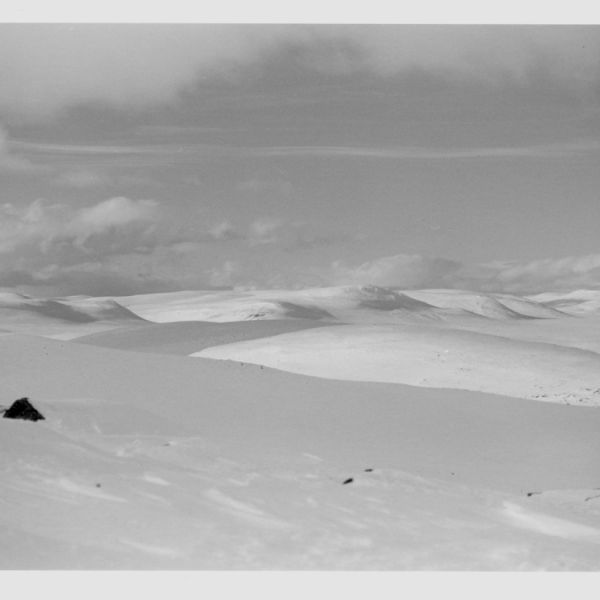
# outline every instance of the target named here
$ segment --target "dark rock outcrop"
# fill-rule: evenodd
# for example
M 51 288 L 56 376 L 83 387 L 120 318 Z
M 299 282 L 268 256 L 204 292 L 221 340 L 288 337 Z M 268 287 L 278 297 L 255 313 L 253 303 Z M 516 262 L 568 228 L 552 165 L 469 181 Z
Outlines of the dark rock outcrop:
M 4 413 L 3 418 L 28 420 L 33 421 L 43 420 L 46 418 L 29 402 L 28 398 L 22 398 L 15 401 Z

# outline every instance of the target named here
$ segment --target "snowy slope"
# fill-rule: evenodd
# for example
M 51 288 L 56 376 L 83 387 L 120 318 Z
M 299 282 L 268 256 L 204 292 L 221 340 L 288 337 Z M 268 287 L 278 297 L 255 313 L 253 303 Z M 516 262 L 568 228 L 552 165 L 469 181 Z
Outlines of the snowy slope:
M 134 325 L 144 323 L 143 319 L 111 299 L 78 298 L 38 299 L 28 296 L 11 292 L 0 292 L 0 324 L 3 329 L 23 333 L 30 333 L 65 339 L 93 332 L 122 326 L 126 324 Z
M 431 387 L 442 387 L 474 390 L 553 402 L 600 406 L 600 355 L 594 352 L 548 344 L 522 341 L 467 331 L 421 325 L 385 326 L 340 325 L 290 333 L 273 338 L 261 339 L 207 348 L 192 355 L 197 356 L 249 362 L 303 374 L 344 380 L 392 382 Z
M 546 304 L 537 302 L 533 299 L 504 294 L 486 294 L 460 290 L 447 290 L 418 290 L 405 292 L 410 296 L 440 308 L 457 308 L 492 319 L 517 319 L 530 318 L 541 319 L 560 318 L 566 316 L 563 312 Z
M 275 568 L 431 569 L 596 569 L 600 538 L 600 503 L 597 499 L 600 414 L 596 409 L 555 405 L 475 393 L 370 383 L 327 381 L 235 363 L 127 352 L 19 335 L 0 335 L 0 395 L 6 401 L 27 394 L 47 420 L 29 424 L 0 418 L 0 567 L 5 568 Z
M 550 300 L 447 290 L 398 291 L 371 286 L 297 290 L 182 292 L 118 298 L 75 297 L 40 300 L 8 292 L 0 298 L 0 404 L 7 406 L 15 399 L 27 395 L 47 419 L 34 424 L 0 418 L 0 568 L 266 569 L 521 569 L 597 570 L 600 541 L 600 410 L 588 407 L 600 397 L 598 354 L 581 349 L 600 349 L 600 320 L 592 309 L 568 316 Z M 199 351 L 235 362 L 175 356 Z M 320 375 L 312 377 L 261 367 L 254 362 Z M 451 386 L 509 394 L 504 396 L 442 388 Z M 422 387 L 364 381 L 412 382 Z
M 78 337 L 75 342 L 117 349 L 168 354 L 188 355 L 202 348 L 252 339 L 268 337 L 293 331 L 326 325 L 321 321 L 314 321 L 307 319 L 290 319 L 286 320 L 258 320 L 224 323 L 217 322 L 185 321 L 158 323 L 151 323 L 131 328 L 125 327 Z
M 135 313 L 153 322 L 198 321 L 230 322 L 234 321 L 272 319 L 287 319 L 333 320 L 332 315 L 322 308 L 308 304 L 295 303 L 286 299 L 288 294 L 268 294 L 259 297 L 252 293 L 228 291 L 229 292 L 182 292 L 142 295 L 117 298 L 120 304 L 127 307 Z
M 587 290 L 577 290 L 567 293 L 554 293 L 550 292 L 534 295 L 529 297 L 532 301 L 551 307 L 559 309 L 567 314 L 580 315 L 584 315 L 592 313 L 596 313 L 600 311 L 600 290 Z

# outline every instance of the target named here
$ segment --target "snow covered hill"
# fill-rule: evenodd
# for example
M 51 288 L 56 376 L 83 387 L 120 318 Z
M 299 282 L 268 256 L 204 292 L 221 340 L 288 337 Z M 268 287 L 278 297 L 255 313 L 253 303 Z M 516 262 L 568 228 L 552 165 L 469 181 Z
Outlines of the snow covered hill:
M 344 325 L 296 332 L 269 338 L 216 346 L 199 351 L 191 355 L 255 363 L 303 374 L 343 380 L 392 382 L 429 387 L 459 388 L 551 402 L 600 406 L 600 353 L 548 344 L 522 341 L 468 331 L 420 325 L 372 326 Z
M 422 290 L 410 291 L 406 293 L 412 297 L 428 303 L 439 308 L 456 308 L 492 319 L 524 319 L 529 318 L 539 319 L 564 318 L 565 313 L 544 303 L 537 302 L 532 299 L 503 294 L 485 294 L 459 290 L 445 290 Z
M 0 292 L 0 324 L 3 329 L 23 333 L 30 333 L 65 339 L 93 332 L 119 327 L 125 324 L 133 325 L 143 323 L 143 319 L 111 299 L 100 299 L 81 297 L 50 299 L 39 299 L 12 292 Z
M 565 313 L 529 299 L 497 294 L 478 294 L 453 290 L 419 290 L 401 291 L 375 286 L 344 286 L 295 290 L 257 290 L 206 292 L 179 292 L 120 297 L 115 300 L 146 319 L 157 322 L 169 322 L 181 320 L 195 320 L 225 322 L 252 319 L 306 318 L 330 321 L 334 319 L 345 322 L 395 322 L 408 319 L 414 321 L 456 319 L 463 317 L 484 317 L 492 319 L 544 319 L 565 317 Z
M 307 319 L 288 319 L 286 320 L 257 320 L 223 323 L 219 322 L 183 321 L 160 323 L 151 323 L 130 328 L 124 327 L 78 337 L 77 342 L 103 347 L 152 353 L 188 355 L 201 349 L 207 347 L 252 339 L 270 337 L 288 332 L 326 325 L 321 321 L 314 321 Z
M 0 335 L 0 394 L 4 402 L 26 394 L 47 419 L 36 423 L 0 419 L 0 567 L 5 568 L 129 568 L 488 569 L 596 569 L 600 535 L 600 504 L 597 498 L 600 414 L 596 409 L 562 406 L 461 391 L 424 389 L 390 384 L 329 381 L 233 363 L 122 351 L 14 334 Z
M 600 290 L 577 290 L 567 293 L 543 293 L 528 297 L 535 302 L 551 307 L 559 309 L 568 314 L 583 315 L 600 312 Z

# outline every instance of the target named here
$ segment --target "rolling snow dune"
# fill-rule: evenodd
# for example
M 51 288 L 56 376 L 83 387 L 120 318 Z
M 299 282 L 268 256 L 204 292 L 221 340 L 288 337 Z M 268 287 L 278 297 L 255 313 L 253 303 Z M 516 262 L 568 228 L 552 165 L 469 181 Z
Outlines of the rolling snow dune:
M 324 288 L 313 288 L 298 290 L 262 290 L 203 292 L 181 292 L 133 296 L 117 298 L 118 302 L 146 319 L 158 322 L 185 320 L 228 321 L 252 319 L 302 318 L 330 320 L 335 319 L 348 322 L 359 321 L 393 322 L 409 318 L 419 321 L 430 319 L 452 319 L 468 317 L 484 317 L 492 319 L 504 319 L 557 318 L 566 316 L 560 311 L 529 299 L 505 295 L 477 294 L 452 290 L 438 290 L 400 291 L 374 286 L 344 286 Z
M 524 319 L 528 318 L 547 319 L 565 317 L 564 313 L 557 309 L 531 299 L 503 294 L 485 294 L 459 290 L 443 290 L 418 290 L 405 292 L 411 297 L 418 299 L 438 308 L 457 308 L 492 319 Z
M 91 297 L 65 297 L 57 300 L 63 305 L 86 315 L 91 319 L 98 320 L 139 320 L 143 321 L 143 319 L 114 300 L 108 299 L 99 299 Z
M 5 568 L 228 568 L 481 569 L 596 569 L 600 539 L 600 507 L 588 499 L 599 482 L 600 412 L 591 408 L 574 408 L 482 394 L 384 384 L 329 381 L 233 363 L 128 352 L 15 334 L 0 335 L 0 393 L 5 402 L 26 394 L 47 418 L 38 424 L 0 419 L 0 567 Z M 551 491 L 569 490 L 569 501 Z
M 529 296 L 529 299 L 540 304 L 559 309 L 568 314 L 579 315 L 583 315 L 600 312 L 600 290 L 587 290 L 577 290 L 567 293 L 554 293 L 550 292 Z
M 2 292 L 0 296 L 0 322 L 5 329 L 21 333 L 29 333 L 65 339 L 97 331 L 119 327 L 126 323 L 144 323 L 143 319 L 111 299 L 36 299 L 21 294 Z
M 323 308 L 308 304 L 295 303 L 287 299 L 285 292 L 282 297 L 274 296 L 259 297 L 249 292 L 201 292 L 179 292 L 141 295 L 117 298 L 118 302 L 140 316 L 154 322 L 199 321 L 227 322 L 258 319 L 286 319 L 333 320 L 332 315 Z
M 75 342 L 117 349 L 156 353 L 187 355 L 206 347 L 246 340 L 267 337 L 302 329 L 324 326 L 322 321 L 287 319 L 289 320 L 267 320 L 224 323 L 190 321 L 150 324 L 133 328 L 120 328 L 78 337 Z
M 467 331 L 419 325 L 378 326 L 341 325 L 285 334 L 275 338 L 255 340 L 207 348 L 192 355 L 196 356 L 250 362 L 297 373 L 336 379 L 403 383 L 428 387 L 458 388 L 553 402 L 600 406 L 600 355 L 593 352 L 553 345 L 515 340 Z
M 518 340 L 544 343 L 581 349 L 600 353 L 600 313 L 591 313 L 587 315 L 571 316 L 552 319 L 521 319 L 505 320 L 483 319 L 465 319 L 448 321 L 440 324 L 442 326 Z

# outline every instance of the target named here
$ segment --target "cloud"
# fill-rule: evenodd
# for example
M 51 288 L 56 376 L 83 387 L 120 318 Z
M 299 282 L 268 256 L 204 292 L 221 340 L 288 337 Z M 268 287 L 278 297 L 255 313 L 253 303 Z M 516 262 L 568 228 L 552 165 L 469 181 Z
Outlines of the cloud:
M 54 261 L 51 255 L 38 254 L 39 261 L 18 251 L 0 270 L 0 286 L 14 287 L 35 295 L 64 295 L 69 294 L 118 295 L 187 289 L 219 289 L 235 287 L 270 288 L 296 288 L 333 285 L 375 285 L 400 289 L 443 288 L 466 289 L 476 291 L 533 294 L 545 291 L 569 291 L 582 288 L 600 289 L 600 254 L 584 256 L 526 261 L 498 261 L 468 265 L 450 259 L 401 254 L 379 258 L 353 266 L 336 261 L 329 268 L 288 266 L 273 270 L 265 264 L 251 271 L 245 261 L 228 259 L 209 267 L 201 262 L 202 248 L 198 243 L 162 244 L 153 240 L 148 255 L 139 252 L 103 254 L 88 259 L 80 253 L 73 261 Z
M 144 177 L 135 175 L 121 174 L 114 173 L 112 169 L 92 169 L 84 167 L 64 170 L 52 179 L 51 183 L 57 187 L 79 190 L 84 190 L 107 187 L 127 187 L 131 186 L 140 187 L 155 187 L 160 182 L 149 177 Z
M 586 256 L 574 256 L 555 259 L 542 259 L 525 262 L 518 262 L 503 264 L 492 263 L 487 265 L 489 283 L 486 284 L 492 287 L 515 292 L 526 291 L 572 290 L 578 288 L 600 288 L 600 253 Z
M 246 238 L 245 234 L 240 231 L 228 220 L 224 220 L 216 223 L 207 229 L 199 231 L 195 229 L 187 231 L 180 230 L 174 234 L 164 230 L 159 243 L 168 247 L 173 251 L 179 254 L 187 254 L 201 252 L 205 244 L 209 244 L 217 242 L 228 242 L 242 240 Z
M 242 243 L 250 247 L 271 246 L 277 245 L 281 250 L 288 252 L 299 250 L 307 250 L 336 244 L 361 242 L 368 238 L 363 234 L 353 234 L 337 231 L 316 231 L 310 223 L 299 221 L 286 221 L 279 218 L 268 216 L 262 216 L 252 221 L 245 227 L 236 226 L 228 220 L 220 221 L 205 230 L 199 231 L 195 230 L 184 232 L 180 231 L 175 234 L 164 233 L 161 238 L 161 243 L 168 246 L 174 251 L 181 254 L 201 252 L 204 244 L 233 242 Z
M 246 228 L 240 228 L 235 226 L 228 220 L 221 221 L 204 231 L 190 235 L 190 239 L 180 240 L 176 242 L 181 251 L 194 250 L 202 243 L 234 241 L 242 241 L 251 246 L 274 244 L 280 242 L 282 234 L 286 229 L 286 224 L 283 220 L 271 217 L 260 217 L 251 222 Z
M 114 197 L 101 202 L 95 205 L 74 210 L 65 204 L 51 204 L 41 199 L 37 200 L 25 207 L 17 207 L 8 203 L 0 206 L 0 254 L 10 253 L 24 247 L 32 247 L 39 252 L 47 252 L 52 246 L 68 243 L 74 248 L 84 252 L 86 243 L 95 236 L 104 236 L 114 233 L 123 233 L 141 228 L 145 229 L 157 219 L 158 204 L 152 200 L 133 200 L 123 197 Z
M 302 223 L 298 223 L 295 228 L 294 235 L 285 248 L 287 251 L 302 250 L 311 250 L 339 244 L 355 244 L 364 242 L 369 239 L 365 233 L 349 233 L 341 231 L 336 231 L 320 232 L 312 230 L 307 224 Z
M 82 103 L 105 103 L 119 107 L 142 107 L 172 102 L 180 91 L 202 77 L 231 65 L 247 64 L 256 60 L 283 36 L 287 40 L 296 38 L 303 33 L 276 26 L 267 28 L 217 25 L 173 25 L 79 24 L 75 25 L 5 24 L 0 27 L 0 70 L 3 74 L 3 85 L 0 91 L 0 110 L 32 117 L 47 116 L 67 106 Z
M 213 226 L 207 233 L 208 238 L 214 240 L 231 240 L 238 239 L 240 235 L 232 224 L 228 221 L 223 221 Z
M 406 288 L 453 288 L 483 291 L 525 294 L 546 291 L 568 291 L 579 288 L 600 289 L 600 254 L 552 259 L 544 259 L 528 261 L 499 261 L 469 265 L 443 258 L 429 258 L 419 255 L 408 255 L 400 254 L 380 258 L 352 267 L 347 266 L 339 261 L 332 264 L 330 277 L 335 284 L 370 284 L 389 287 Z
M 126 229 L 130 226 L 155 221 L 157 214 L 157 202 L 150 200 L 131 200 L 125 197 L 115 197 L 86 208 L 80 209 L 66 225 L 62 235 L 66 237 L 73 237 L 75 245 L 82 246 L 92 236 L 116 229 Z
M 78 104 L 103 103 L 122 108 L 144 107 L 175 102 L 183 90 L 202 89 L 207 81 L 225 79 L 231 84 L 248 65 L 263 65 L 284 55 L 307 69 L 342 75 L 369 71 L 383 77 L 419 70 L 441 77 L 469 78 L 497 86 L 509 80 L 524 84 L 534 75 L 552 78 L 571 90 L 577 88 L 588 89 L 597 83 L 600 52 L 600 30 L 595 27 L 410 26 L 288 25 L 76 25 L 6 24 L 1 26 L 0 45 L 0 71 L 4 75 L 0 92 L 0 111 L 19 118 L 37 118 L 52 115 L 64 108 Z
M 29 169 L 38 168 L 28 158 L 77 161 L 89 155 L 100 157 L 105 165 L 116 167 L 128 166 L 147 167 L 161 166 L 176 157 L 177 163 L 195 165 L 202 159 L 249 157 L 255 158 L 292 157 L 359 158 L 393 160 L 444 160 L 520 158 L 524 159 L 576 157 L 600 152 L 600 144 L 597 140 L 580 138 L 556 143 L 514 146 L 474 146 L 452 147 L 402 146 L 368 146 L 364 145 L 342 146 L 325 145 L 311 146 L 248 146 L 234 147 L 215 144 L 190 143 L 164 144 L 148 146 L 103 146 L 44 144 L 14 140 L 11 146 L 21 151 L 21 156 L 4 154 L 7 161 L 12 161 L 15 169 Z M 55 180 L 57 184 L 75 188 L 85 188 L 112 182 L 107 175 L 83 167 L 62 172 Z M 290 183 L 282 181 L 264 182 L 250 180 L 237 185 L 236 189 L 243 193 L 252 193 L 256 198 L 263 194 L 285 198 L 290 198 L 293 189 Z M 120 176 L 112 179 L 121 184 L 134 183 L 145 184 L 152 183 L 148 179 Z M 200 181 L 192 178 L 189 183 L 197 185 Z M 0 163 L 1 167 L 2 148 L 0 136 Z
M 282 241 L 282 235 L 286 230 L 286 223 L 282 220 L 270 217 L 260 217 L 244 228 L 237 227 L 228 220 L 217 222 L 206 230 L 190 232 L 172 240 L 172 246 L 182 253 L 199 251 L 203 244 L 217 242 L 243 242 L 251 246 L 275 244 Z
M 36 169 L 35 165 L 27 159 L 14 153 L 10 147 L 8 134 L 5 128 L 0 123 L 0 171 L 31 171 Z
M 116 296 L 168 291 L 173 289 L 175 282 L 159 278 L 143 273 L 124 273 L 101 262 L 88 262 L 70 266 L 51 264 L 45 267 L 31 271 L 27 270 L 12 270 L 0 271 L 0 286 L 20 289 L 38 296 L 47 296 L 51 297 L 81 294 L 95 296 L 115 295 Z
M 155 155 L 160 158 L 172 151 L 173 147 L 167 144 L 149 145 L 110 145 L 70 144 L 48 143 L 16 140 L 11 144 L 19 150 L 36 155 L 62 155 L 69 158 L 81 156 L 104 157 L 114 156 L 118 158 L 129 155 Z M 198 149 L 204 147 L 199 144 L 194 147 Z
M 247 238 L 248 242 L 252 245 L 275 244 L 279 239 L 279 234 L 284 224 L 282 220 L 271 217 L 262 217 L 252 222 L 249 227 L 249 232 Z
M 87 169 L 80 169 L 63 172 L 54 180 L 55 184 L 69 188 L 82 189 L 92 188 L 108 184 L 110 180 L 107 176 L 99 172 Z
M 492 158 L 545 158 L 573 156 L 596 152 L 600 151 L 600 142 L 593 140 L 586 140 L 582 139 L 563 143 L 533 145 L 529 146 L 495 147 L 462 147 L 434 148 L 411 146 L 392 146 L 384 147 L 362 146 L 287 146 L 247 149 L 247 153 L 257 156 L 271 157 L 288 156 L 377 158 L 405 160 L 442 160 Z
M 241 271 L 240 266 L 237 262 L 229 260 L 219 267 L 215 267 L 207 271 L 207 278 L 208 286 L 217 288 L 232 287 L 241 275 Z
M 0 285 L 20 288 L 28 293 L 47 295 L 81 294 L 102 295 L 120 295 L 181 289 L 211 289 L 231 286 L 235 282 L 251 283 L 252 277 L 245 273 L 238 262 L 228 259 L 220 266 L 207 265 L 204 257 L 207 243 L 221 243 L 239 240 L 247 245 L 276 243 L 273 237 L 281 222 L 266 218 L 258 219 L 239 232 L 229 221 L 225 220 L 199 232 L 191 227 L 186 230 L 169 223 L 156 201 L 117 196 L 89 206 L 76 208 L 64 203 L 53 203 L 40 199 L 25 206 L 0 205 L 0 256 L 4 257 L 4 266 L 0 265 Z
M 293 185 L 290 181 L 283 179 L 263 179 L 254 177 L 240 182 L 236 186 L 237 190 L 244 193 L 250 193 L 259 196 L 266 194 L 275 194 L 282 197 L 290 197 L 294 189 Z M 253 153 L 258 156 L 262 149 L 258 149 Z M 252 149 L 244 149 L 245 153 L 252 153 Z
M 524 82 L 534 70 L 543 69 L 546 74 L 560 79 L 574 81 L 597 81 L 600 51 L 600 33 L 597 27 L 564 26 L 462 26 L 427 25 L 394 27 L 360 26 L 349 27 L 346 34 L 360 46 L 365 65 L 384 75 L 411 68 L 421 69 L 430 72 L 448 72 L 487 81 L 496 84 L 508 77 Z
M 379 258 L 372 261 L 366 262 L 355 267 L 348 267 L 339 261 L 332 264 L 333 281 L 338 284 L 369 284 L 387 287 L 417 288 L 422 287 L 444 287 L 462 266 L 458 262 L 441 258 L 429 258 L 418 255 L 408 255 L 401 254 Z

